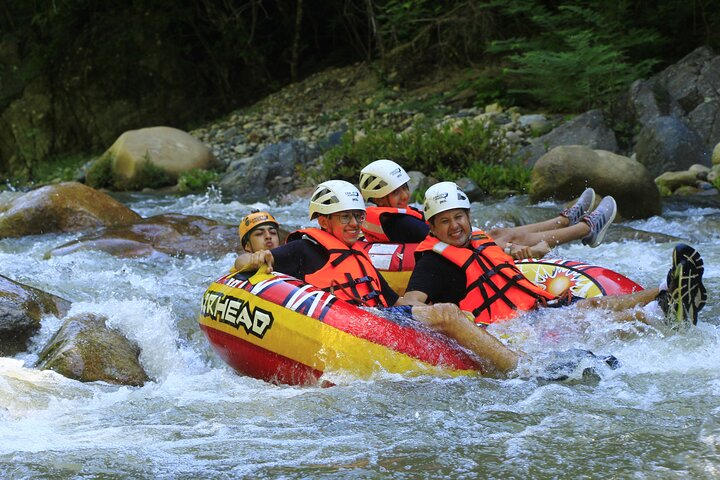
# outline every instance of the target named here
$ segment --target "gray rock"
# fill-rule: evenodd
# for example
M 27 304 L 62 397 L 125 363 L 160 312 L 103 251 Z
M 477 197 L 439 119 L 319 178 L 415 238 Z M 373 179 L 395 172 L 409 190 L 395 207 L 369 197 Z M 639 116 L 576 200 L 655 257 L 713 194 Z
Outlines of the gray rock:
M 687 117 L 690 127 L 697 131 L 703 141 L 705 147 L 708 151 L 712 151 L 718 140 L 720 140 L 720 100 L 711 100 L 702 103 L 689 113 Z
M 593 149 L 598 149 L 616 152 L 618 148 L 617 140 L 613 131 L 608 126 L 601 110 L 591 110 L 556 128 L 547 134 L 535 139 L 528 146 L 521 148 L 516 157 L 530 167 L 543 155 L 556 146 L 567 145 L 583 145 Z
M 481 201 L 484 197 L 484 192 L 479 188 L 477 184 L 467 177 L 459 178 L 455 182 L 460 188 L 468 197 L 471 202 L 476 201 Z
M 232 163 L 231 167 L 219 183 L 223 191 L 239 201 L 252 202 L 286 194 L 296 188 L 297 170 L 306 166 L 319 157 L 320 153 L 318 149 L 309 147 L 305 142 L 294 140 L 270 145 L 255 156 L 243 159 L 241 164 Z M 274 180 L 278 177 L 293 178 L 293 182 L 287 183 Z
M 643 128 L 639 135 L 635 149 L 637 160 L 647 168 L 654 177 L 658 176 L 664 172 L 687 170 L 692 164 L 710 165 L 710 157 L 701 137 L 681 120 L 676 117 L 664 116 L 652 120 Z

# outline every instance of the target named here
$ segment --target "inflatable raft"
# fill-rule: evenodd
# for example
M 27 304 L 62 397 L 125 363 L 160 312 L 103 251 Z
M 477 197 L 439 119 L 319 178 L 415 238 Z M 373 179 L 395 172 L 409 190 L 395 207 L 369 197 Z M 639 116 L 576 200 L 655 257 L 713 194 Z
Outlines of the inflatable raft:
M 437 375 L 454 376 L 483 374 L 474 357 L 451 340 L 411 321 L 385 318 L 378 312 L 355 307 L 326 292 L 286 275 L 278 273 L 250 275 L 238 272 L 223 276 L 210 285 L 203 297 L 199 324 L 214 349 L 224 361 L 239 373 L 270 382 L 297 385 L 331 383 L 322 377 L 325 372 L 346 373 L 359 378 L 367 378 L 380 371 L 408 375 Z M 561 292 L 568 288 L 577 296 L 586 297 L 633 292 L 642 289 L 639 285 L 620 274 L 604 268 L 566 260 L 523 261 L 519 264 L 524 274 L 531 280 L 553 292 Z M 404 292 L 414 260 L 412 253 L 414 245 L 371 244 L 367 247 L 374 264 L 397 291 Z
M 570 260 L 554 259 L 534 259 L 516 262 L 518 267 L 527 278 L 551 292 L 558 295 L 569 289 L 575 296 L 584 298 L 629 293 L 642 290 L 641 286 L 624 276 L 606 268 Z M 415 264 L 414 252 L 417 244 L 396 244 L 368 243 L 364 248 L 375 266 L 383 275 L 393 289 L 401 295 L 404 293 Z

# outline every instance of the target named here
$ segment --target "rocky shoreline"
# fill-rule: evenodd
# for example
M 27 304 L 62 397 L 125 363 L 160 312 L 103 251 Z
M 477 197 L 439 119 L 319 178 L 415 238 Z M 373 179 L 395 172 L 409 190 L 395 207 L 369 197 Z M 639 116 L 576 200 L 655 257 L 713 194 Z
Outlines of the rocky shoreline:
M 720 57 L 704 46 L 652 78 L 634 82 L 614 110 L 619 112 L 611 116 L 607 111 L 591 110 L 566 121 L 563 116 L 521 111 L 517 108 L 504 109 L 499 103 L 478 107 L 468 106 L 472 99 L 462 93 L 448 94 L 448 83 L 439 83 L 435 89 L 403 90 L 397 87 L 388 91 L 362 64 L 320 73 L 268 97 L 249 108 L 237 111 L 223 119 L 189 132 L 206 144 L 225 167 L 220 186 L 225 194 L 241 201 L 277 199 L 296 190 L 310 187 L 306 177 L 296 175 L 297 170 L 312 171 L 326 149 L 336 144 L 349 128 L 362 132 L 363 128 L 389 128 L 400 133 L 427 114 L 412 107 L 420 102 L 434 102 L 438 125 L 449 122 L 491 122 L 497 126 L 502 138 L 515 152 L 515 157 L 530 167 L 555 147 L 581 145 L 595 151 L 607 151 L 641 164 L 656 182 L 663 195 L 717 195 L 720 133 Z M 556 198 L 569 199 L 578 188 L 555 192 Z M 599 178 L 585 178 L 574 183 L 608 183 Z M 618 131 L 617 125 L 624 125 L 625 131 Z

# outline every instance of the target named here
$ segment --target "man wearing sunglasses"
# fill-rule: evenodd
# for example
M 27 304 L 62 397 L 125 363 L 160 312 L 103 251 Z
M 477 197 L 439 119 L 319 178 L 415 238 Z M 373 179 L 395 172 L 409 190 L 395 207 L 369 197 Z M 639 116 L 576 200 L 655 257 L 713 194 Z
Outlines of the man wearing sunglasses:
M 485 375 L 500 376 L 515 368 L 520 357 L 483 329 L 477 328 L 460 310 L 458 306 L 450 303 L 444 304 L 409 306 L 403 302 L 374 267 L 366 253 L 356 246 L 361 233 L 361 225 L 365 219 L 365 205 L 359 191 L 350 183 L 338 180 L 330 180 L 320 184 L 311 197 L 309 211 L 311 219 L 317 219 L 320 228 L 306 228 L 290 234 L 285 245 L 273 249 L 241 254 L 236 260 L 234 266 L 237 271 L 251 271 L 264 267 L 269 273 L 273 269 L 295 277 L 332 293 L 339 298 L 354 304 L 382 308 L 391 316 L 411 317 L 456 340 L 463 346 L 476 353 L 483 363 Z

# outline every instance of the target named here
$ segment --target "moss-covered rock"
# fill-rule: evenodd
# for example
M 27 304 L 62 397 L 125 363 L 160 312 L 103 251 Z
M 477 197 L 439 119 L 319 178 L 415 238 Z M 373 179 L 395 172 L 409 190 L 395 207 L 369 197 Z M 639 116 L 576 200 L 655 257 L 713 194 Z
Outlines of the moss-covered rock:
M 85 382 L 102 381 L 114 384 L 137 386 L 141 386 L 149 379 L 139 360 L 140 350 L 138 346 L 130 341 L 119 332 L 107 326 L 105 317 L 88 314 L 68 318 L 60 329 L 48 343 L 40 354 L 37 367 L 41 369 L 51 369 L 66 377 Z

